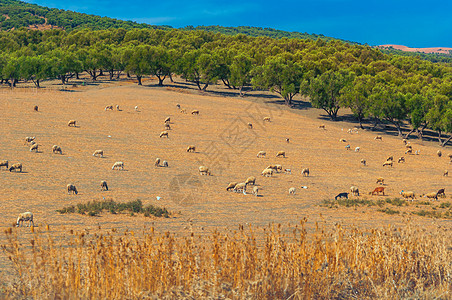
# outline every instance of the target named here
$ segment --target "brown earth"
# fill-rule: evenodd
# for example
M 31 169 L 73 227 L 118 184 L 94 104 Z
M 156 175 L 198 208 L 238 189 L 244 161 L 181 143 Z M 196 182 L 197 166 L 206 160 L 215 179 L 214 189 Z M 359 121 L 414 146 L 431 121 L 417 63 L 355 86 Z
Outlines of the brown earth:
M 413 48 L 401 45 L 397 45 L 389 44 L 387 45 L 381 45 L 376 47 L 381 48 L 391 48 L 391 47 L 395 49 L 407 52 L 414 52 L 433 53 L 450 54 L 452 50 L 452 48 L 444 47 L 438 47 L 418 48 Z
M 351 185 L 357 185 L 365 198 L 380 199 L 399 197 L 400 190 L 412 190 L 418 195 L 446 188 L 447 197 L 434 205 L 450 200 L 450 177 L 443 177 L 443 171 L 450 167 L 448 155 L 452 150 L 443 148 L 444 157 L 437 157 L 438 143 L 413 141 L 413 150 L 420 150 L 420 155 L 404 155 L 405 148 L 400 138 L 384 135 L 382 141 L 374 140 L 376 133 L 362 130 L 354 134 L 347 133 L 350 123 L 320 120 L 321 111 L 310 108 L 300 110 L 284 108 L 270 93 L 250 92 L 245 98 L 231 97 L 231 91 L 215 86 L 211 92 L 201 93 L 182 81 L 167 87 L 157 87 L 154 80 L 144 81 L 144 86 L 138 86 L 132 81 L 125 80 L 118 82 L 103 82 L 63 89 L 55 82 L 45 82 L 42 89 L 26 88 L 0 88 L 0 160 L 7 159 L 10 163 L 21 162 L 24 167 L 22 174 L 0 170 L 1 227 L 5 229 L 13 225 L 19 213 L 29 211 L 34 212 L 36 225 L 42 229 L 48 224 L 53 237 L 64 237 L 70 229 L 94 233 L 111 229 L 140 231 L 153 225 L 159 231 L 209 233 L 218 228 L 236 228 L 240 224 L 266 225 L 270 223 L 298 223 L 303 217 L 308 217 L 308 228 L 313 228 L 318 221 L 370 228 L 406 223 L 409 218 L 416 227 L 451 226 L 452 221 L 409 215 L 410 211 L 423 208 L 415 203 L 406 208 L 392 207 L 402 212 L 396 216 L 377 212 L 378 207 L 330 208 L 319 206 L 324 199 L 331 199 L 340 192 L 348 192 Z M 173 213 L 169 219 L 104 213 L 97 217 L 74 214 L 61 215 L 54 210 L 67 206 L 105 198 L 123 202 L 140 199 L 145 203 L 165 207 Z M 260 190 L 260 197 L 226 192 L 225 187 L 232 181 L 243 182 L 249 176 L 255 176 Z M 268 164 L 278 164 L 291 169 L 292 174 L 279 173 L 271 178 L 263 178 L 260 173 Z M 387 197 L 366 195 L 376 187 L 376 177 L 384 177 Z M 406 156 L 406 163 L 383 168 L 383 163 L 390 154 L 396 158 Z M 23 139 L 28 136 L 36 136 L 40 153 L 30 152 Z M 172 120 L 168 138 L 158 138 L 164 127 L 164 119 L 169 116 Z M 68 183 L 76 184 L 79 195 L 68 195 L 65 188 Z M 213 176 L 199 176 L 199 165 L 209 166 Z M 158 157 L 169 162 L 169 168 L 154 167 L 154 160 Z M 115 161 L 124 161 L 125 171 L 111 170 Z M 54 144 L 61 146 L 64 155 L 52 154 L 51 150 Z M 106 180 L 110 188 L 107 192 L 100 192 L 100 180 Z M 106 105 L 120 105 L 121 111 L 104 111 Z M 103 149 L 105 158 L 96 158 L 91 154 L 97 149 Z M 25 227 L 16 231 L 25 238 L 31 233 Z M 310 177 L 301 177 L 301 170 L 307 166 L 310 170 Z M 187 145 L 195 145 L 197 153 L 186 153 Z M 261 150 L 267 151 L 267 158 L 257 158 L 256 153 Z M 279 150 L 286 151 L 286 158 L 274 157 Z M 68 127 L 67 122 L 72 119 L 77 120 L 77 127 Z M 296 195 L 287 194 L 290 187 L 297 187 Z M 188 113 L 180 113 L 176 106 L 178 102 Z M 199 116 L 189 114 L 194 109 L 200 110 Z M 261 121 L 266 116 L 271 116 L 271 123 Z M 359 161 L 364 158 L 369 166 L 362 166 Z M 39 112 L 32 111 L 34 105 L 39 105 Z M 253 123 L 253 129 L 247 129 L 247 122 Z M 350 144 L 352 150 L 345 150 L 345 144 Z M 326 130 L 318 129 L 324 122 Z M 0 254 L 2 265 L 6 259 Z M 359 145 L 360 152 L 352 151 Z M 137 104 L 140 111 L 133 110 Z

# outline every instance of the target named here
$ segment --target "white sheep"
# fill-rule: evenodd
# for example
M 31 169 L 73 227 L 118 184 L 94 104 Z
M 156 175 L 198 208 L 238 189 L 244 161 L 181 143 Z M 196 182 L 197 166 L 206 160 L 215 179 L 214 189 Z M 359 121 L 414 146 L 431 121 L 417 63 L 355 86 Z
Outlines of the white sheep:
M 69 128 L 71 126 L 76 127 L 76 120 L 70 120 L 68 123 Z
M 197 114 L 195 115 L 199 115 L 199 110 L 192 110 L 191 114 L 193 115 Z
M 94 151 L 93 156 L 101 156 L 99 157 L 103 158 L 103 154 L 104 154 L 103 150 L 95 150 L 95 153 Z
M 263 120 L 265 122 L 271 122 L 271 121 L 270 117 L 264 117 Z
M 258 158 L 263 157 L 265 157 L 266 156 L 266 152 L 264 151 L 259 151 L 257 155 Z
M 155 162 L 154 163 L 155 167 L 160 167 L 160 160 L 161 162 L 160 158 L 156 158 Z
M 105 107 L 105 111 L 109 110 L 113 110 L 113 105 L 108 105 Z
M 170 117 L 167 117 L 164 122 L 168 124 L 169 122 L 170 124 L 170 119 L 171 121 Z
M 405 157 L 401 156 L 403 157 L 399 157 L 398 162 L 399 163 L 405 163 Z
M 239 192 L 240 191 L 244 193 L 245 195 L 246 193 L 246 187 L 247 187 L 246 183 L 242 182 L 243 183 L 239 183 L 234 187 L 233 191 L 235 192 Z
M 308 177 L 310 173 L 310 172 L 309 168 L 305 168 L 301 170 L 303 171 L 301 172 L 303 176 L 304 176 Z
M 246 185 L 250 184 L 255 185 L 256 177 L 252 176 L 251 176 L 247 178 L 245 182 L 245 184 L 248 184 Z
M 165 159 L 162 163 L 162 167 L 168 167 L 168 163 Z
M 139 107 L 137 106 L 134 107 L 135 111 L 139 112 L 137 111 L 139 111 Z
M 117 163 L 116 161 L 112 167 L 112 170 L 117 169 L 125 170 L 124 169 L 124 163 L 119 161 Z
M 430 192 L 432 193 L 428 193 L 425 195 L 423 196 L 426 197 L 429 199 L 433 199 L 438 200 L 437 196 L 439 195 L 435 192 Z
M 359 196 L 359 191 L 358 187 L 354 186 L 351 186 L 350 189 L 352 195 Z
M 35 144 L 31 146 L 29 150 L 30 150 L 31 153 L 33 151 L 38 152 L 38 144 Z
M 258 186 L 254 186 L 253 189 L 252 194 L 257 197 L 258 195 L 259 190 Z
M 187 148 L 186 152 L 195 152 L 196 151 L 196 147 L 193 145 L 189 145 Z
M 448 170 L 445 170 L 443 174 L 443 176 L 448 176 Z
M 355 152 L 359 152 L 360 151 L 360 147 L 356 147 L 355 150 Z
M 199 169 L 200 175 L 208 175 L 210 176 L 211 174 L 209 168 L 204 166 L 200 166 Z
M 345 148 L 346 150 L 350 150 L 350 146 L 351 148 L 350 144 L 346 145 Z
M 360 163 L 364 165 L 365 166 L 366 166 L 366 162 L 367 163 L 365 159 L 361 159 Z
M 273 173 L 273 169 L 264 169 L 261 174 L 262 174 L 262 176 L 268 177 L 272 177 Z
M 387 161 L 383 163 L 383 167 L 387 166 L 391 166 L 392 168 L 393 164 L 393 161 L 392 160 L 388 161 L 390 160 Z
M 415 200 L 415 193 L 411 191 L 408 191 L 406 192 L 402 190 L 400 193 L 403 197 L 407 199 L 410 198 L 412 199 L 410 200 Z
M 234 188 L 237 184 L 239 182 L 230 182 L 227 187 L 226 190 L 228 191 L 232 189 L 234 189 Z
M 28 221 L 28 223 L 27 227 L 30 227 L 30 225 L 34 226 L 33 215 L 34 214 L 30 212 L 20 213 L 19 215 L 16 222 L 16 227 L 22 226 L 23 224 L 23 222 Z
M 296 188 L 295 187 L 291 187 L 290 189 L 289 187 L 289 194 L 295 194 L 296 192 Z
M 116 110 L 120 111 L 120 109 L 119 105 L 116 105 Z
M 164 129 L 167 130 L 171 130 L 171 128 L 170 124 L 166 123 L 165 122 Z
M 25 140 L 25 144 L 28 143 L 29 143 L 35 140 L 35 137 L 26 137 Z
M 284 170 L 285 174 L 291 174 L 291 169 L 285 168 Z
M 377 140 L 381 140 L 382 142 L 382 136 L 380 135 L 378 135 L 373 139 Z
M 164 135 L 167 139 L 169 137 L 168 134 L 168 132 L 166 131 L 162 131 L 164 132 L 161 132 L 159 137 L 162 138 Z
M 437 152 L 437 156 L 440 157 L 442 156 L 442 154 L 441 150 L 438 150 Z
M 10 172 L 18 170 L 20 170 L 21 173 L 22 171 L 22 165 L 21 163 L 18 163 L 11 165 L 9 169 Z

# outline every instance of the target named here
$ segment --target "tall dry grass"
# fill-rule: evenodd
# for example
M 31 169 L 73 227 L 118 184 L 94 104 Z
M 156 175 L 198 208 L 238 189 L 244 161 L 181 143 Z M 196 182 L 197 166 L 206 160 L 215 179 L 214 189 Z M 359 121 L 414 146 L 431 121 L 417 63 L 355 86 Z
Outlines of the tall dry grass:
M 312 299 L 429 298 L 450 299 L 452 286 L 452 259 L 451 230 L 438 228 L 428 232 L 407 226 L 397 229 L 374 230 L 364 232 L 357 229 L 346 229 L 338 225 L 330 231 L 319 228 L 311 235 L 304 229 L 305 219 L 297 226 L 285 226 L 275 225 L 264 228 L 240 227 L 237 231 L 221 232 L 217 231 L 206 237 L 189 234 L 181 238 L 169 233 L 159 234 L 150 229 L 144 234 L 110 232 L 103 235 L 88 235 L 71 232 L 65 242 L 58 242 L 46 231 L 24 235 L 14 230 L 7 230 L 7 243 L 1 247 L 14 264 L 14 279 L 8 286 L 5 295 L 11 298 L 58 299 L 95 299 L 194 298 Z

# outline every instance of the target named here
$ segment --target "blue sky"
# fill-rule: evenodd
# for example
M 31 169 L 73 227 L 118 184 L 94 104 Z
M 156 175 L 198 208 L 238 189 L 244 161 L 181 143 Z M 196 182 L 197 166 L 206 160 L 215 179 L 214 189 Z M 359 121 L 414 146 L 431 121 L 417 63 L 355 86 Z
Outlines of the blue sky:
M 222 1 L 210 1 L 206 0 L 196 1 L 152 1 L 139 0 L 131 1 L 82 0 L 70 1 L 44 0 L 28 0 L 28 2 L 51 7 L 71 10 L 103 16 L 158 25 L 169 25 L 176 28 L 191 25 L 251 26 L 268 27 L 289 31 L 296 31 L 320 34 L 373 45 L 386 44 L 400 44 L 412 47 L 452 47 L 452 1 L 440 1 L 434 2 L 414 0 L 410 1 L 402 0 L 318 0 L 240 1 L 236 0 Z

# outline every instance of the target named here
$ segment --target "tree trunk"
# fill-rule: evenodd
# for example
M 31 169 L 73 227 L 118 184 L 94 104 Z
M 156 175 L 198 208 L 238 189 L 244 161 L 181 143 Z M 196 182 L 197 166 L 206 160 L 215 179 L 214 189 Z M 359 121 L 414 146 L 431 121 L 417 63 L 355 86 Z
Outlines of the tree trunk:
M 142 76 L 138 76 L 137 74 L 138 85 L 142 85 Z
M 417 128 L 414 128 L 408 132 L 404 137 L 404 139 L 407 139 L 413 132 L 417 130 Z
M 173 78 L 171 73 L 169 74 L 170 82 L 173 83 L 174 83 Z
M 243 93 L 242 92 L 243 86 L 240 86 L 239 89 L 239 96 L 242 97 L 243 97 Z
M 103 70 L 101 69 L 100 68 L 98 76 L 103 76 Z
M 32 79 L 33 82 L 37 88 L 41 88 L 40 87 L 39 79 L 36 80 L 36 81 Z
M 208 87 L 209 83 L 205 83 L 202 89 L 204 91 L 206 91 L 207 87 Z
M 195 83 L 196 83 L 199 90 L 201 90 L 201 88 L 199 80 L 196 80 Z
M 77 72 L 75 72 L 76 79 L 79 80 L 80 78 L 79 77 L 79 73 Z
M 361 129 L 364 129 L 362 122 L 363 121 L 363 117 L 360 115 L 357 116 L 359 123 L 359 125 Z
M 131 77 L 129 72 L 127 72 L 127 78 L 130 78 Z
M 113 80 L 114 72 L 114 70 L 112 69 L 110 70 L 109 71 L 109 79 L 110 81 Z
M 445 147 L 448 142 L 452 139 L 452 135 L 451 135 L 440 145 L 443 147 Z
M 232 88 L 230 85 L 229 81 L 226 79 L 222 79 L 222 80 L 225 86 L 226 85 L 229 89 L 233 89 Z
M 438 140 L 441 146 L 442 142 L 442 137 L 441 130 L 437 130 L 438 136 Z
M 159 86 L 163 86 L 163 82 L 166 78 L 166 75 L 162 77 L 160 75 L 156 75 L 156 78 L 157 76 L 159 82 L 158 83 Z
M 65 84 L 66 80 L 66 76 L 65 75 L 61 75 L 60 77 L 63 85 Z

